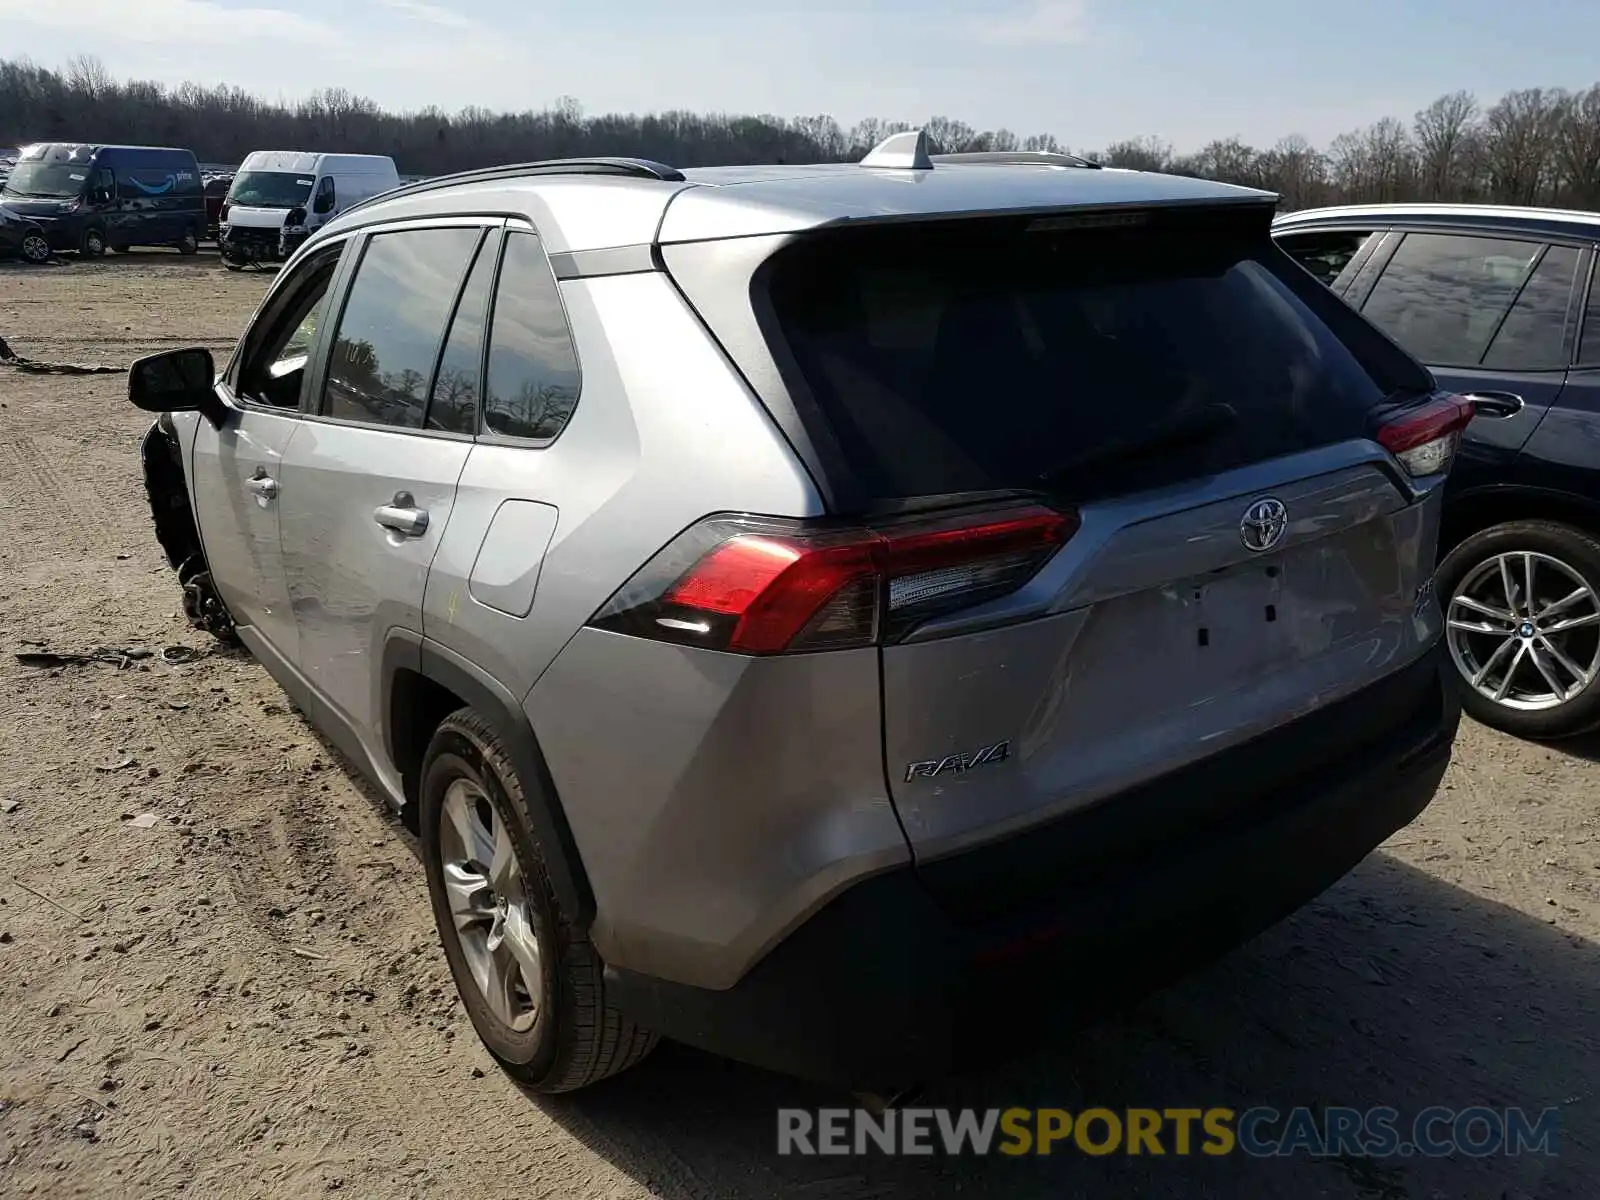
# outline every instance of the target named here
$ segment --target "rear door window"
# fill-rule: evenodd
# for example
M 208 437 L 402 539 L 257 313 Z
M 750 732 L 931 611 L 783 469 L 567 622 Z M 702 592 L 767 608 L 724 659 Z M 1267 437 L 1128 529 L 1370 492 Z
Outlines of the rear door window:
M 334 342 L 320 411 L 326 417 L 414 429 L 423 427 L 430 379 L 454 300 L 481 232 L 476 226 L 382 232 L 369 238 L 347 295 Z
M 1530 276 L 1544 248 L 1540 242 L 1461 235 L 1414 233 L 1405 236 L 1361 310 L 1364 315 L 1430 367 L 1470 367 L 1479 365 L 1509 309 Z
M 1552 245 L 1547 250 L 1510 309 L 1483 358 L 1482 365 L 1488 368 L 1512 371 L 1560 371 L 1568 366 L 1568 328 L 1574 281 L 1582 255 L 1576 248 Z
M 1582 329 L 1578 360 L 1579 365 L 1587 367 L 1600 367 L 1600 265 L 1593 272 Z
M 1426 374 L 1371 333 L 1348 308 L 1289 261 L 1260 226 L 1198 217 L 1164 219 L 1148 228 L 1075 230 L 1013 220 L 844 231 L 805 240 L 775 258 L 769 288 L 778 333 L 862 488 L 880 500 L 1001 489 L 1044 489 L 1082 499 L 1145 488 L 1365 435 L 1371 409 L 1400 385 L 1426 386 Z M 1371 339 L 1359 352 L 1328 325 L 1329 319 L 1354 327 L 1348 337 Z
M 492 235 L 479 251 L 452 320 L 432 389 L 426 419 L 426 428 L 464 434 L 476 434 L 486 311 L 494 272 L 498 235 Z

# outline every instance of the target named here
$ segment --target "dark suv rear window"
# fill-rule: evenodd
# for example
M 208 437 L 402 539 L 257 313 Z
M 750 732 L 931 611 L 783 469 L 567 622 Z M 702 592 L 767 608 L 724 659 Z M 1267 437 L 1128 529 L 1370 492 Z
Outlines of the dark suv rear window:
M 1334 301 L 1272 245 L 1260 217 L 1174 219 L 1126 228 L 1054 228 L 1046 221 L 984 221 L 848 230 L 804 240 L 774 258 L 768 287 L 778 333 L 864 494 L 883 499 L 1041 486 L 1078 500 L 1160 485 L 1366 434 L 1371 408 L 1398 389 L 1425 389 L 1432 381 L 1416 364 Z

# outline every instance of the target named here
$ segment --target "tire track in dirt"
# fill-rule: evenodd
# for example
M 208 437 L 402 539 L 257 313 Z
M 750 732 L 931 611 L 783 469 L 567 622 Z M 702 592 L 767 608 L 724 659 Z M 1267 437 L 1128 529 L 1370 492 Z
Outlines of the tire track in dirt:
M 107 549 L 113 542 L 108 515 L 85 494 L 84 480 L 65 481 L 57 464 L 58 455 L 26 433 L 20 433 L 5 445 L 7 475 L 18 482 L 6 485 L 31 496 L 31 504 L 13 508 L 17 529 L 27 538 L 60 538 L 63 546 L 70 544 L 79 552 Z

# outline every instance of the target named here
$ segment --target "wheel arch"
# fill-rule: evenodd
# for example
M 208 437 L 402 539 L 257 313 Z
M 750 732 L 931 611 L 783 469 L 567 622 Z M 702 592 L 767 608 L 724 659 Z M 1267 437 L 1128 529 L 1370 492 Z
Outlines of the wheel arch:
M 474 710 L 496 731 L 516 768 L 526 799 L 530 825 L 544 853 L 546 871 L 563 913 L 575 927 L 586 930 L 595 915 L 593 895 L 536 734 L 518 700 L 498 682 L 471 663 L 443 647 L 407 631 L 396 631 L 385 644 L 381 676 L 385 750 L 401 776 L 407 810 L 416 813 L 423 759 L 435 728 L 450 713 L 465 706 Z
M 1600 534 L 1600 501 L 1568 492 L 1518 486 L 1499 486 L 1479 489 L 1451 498 L 1444 512 L 1440 533 L 1439 556 L 1441 560 L 1469 537 L 1488 528 L 1513 521 L 1546 520 L 1571 525 L 1593 535 Z

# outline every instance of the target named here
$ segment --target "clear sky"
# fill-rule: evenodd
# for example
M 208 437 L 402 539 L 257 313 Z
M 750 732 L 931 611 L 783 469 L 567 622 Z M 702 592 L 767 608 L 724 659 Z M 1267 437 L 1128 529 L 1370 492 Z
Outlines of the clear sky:
M 1600 3 L 1565 0 L 1347 0 L 1335 6 L 1279 0 L 1222 0 L 1181 6 L 1174 0 L 997 0 L 989 4 L 934 0 L 817 0 L 813 6 L 777 0 L 124 0 L 0 0 L 0 53 L 56 67 L 74 53 L 93 53 L 117 76 L 233 84 L 270 97 L 295 98 L 321 86 L 342 86 L 395 108 L 543 108 L 564 95 L 576 98 L 586 112 L 686 109 L 797 115 L 829 113 L 846 125 L 866 115 L 910 121 L 941 114 L 984 128 L 1053 133 L 1074 149 L 1096 149 L 1124 137 L 1155 134 L 1186 150 L 1231 134 L 1261 145 L 1298 132 L 1323 145 L 1336 134 L 1390 114 L 1406 119 L 1438 94 L 1466 87 L 1488 100 L 1509 89 L 1536 86 L 1586 87 L 1600 80 Z

